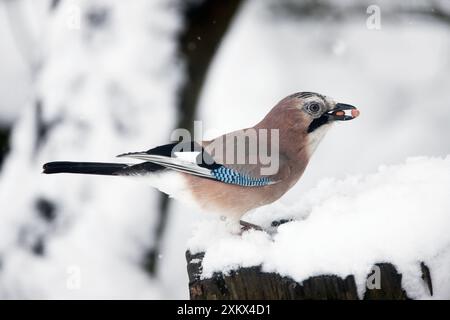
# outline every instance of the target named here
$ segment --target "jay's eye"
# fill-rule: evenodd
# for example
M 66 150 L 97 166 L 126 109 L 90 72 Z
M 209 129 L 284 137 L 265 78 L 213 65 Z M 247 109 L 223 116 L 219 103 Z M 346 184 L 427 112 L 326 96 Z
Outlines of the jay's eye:
M 320 104 L 318 103 L 310 103 L 312 104 L 308 104 L 305 108 L 306 112 L 308 112 L 311 116 L 315 117 L 320 116 L 320 114 L 322 109 Z

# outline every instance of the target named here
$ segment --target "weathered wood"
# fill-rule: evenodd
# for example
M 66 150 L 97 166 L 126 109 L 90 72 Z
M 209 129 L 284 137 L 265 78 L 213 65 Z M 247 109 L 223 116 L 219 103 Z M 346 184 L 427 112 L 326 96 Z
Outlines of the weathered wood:
M 380 263 L 375 265 L 380 268 L 380 279 L 381 281 L 379 289 L 373 289 L 367 288 L 364 295 L 364 300 L 404 300 L 408 299 L 407 293 L 403 290 L 401 282 L 402 280 L 402 275 L 398 273 L 396 269 L 392 264 L 388 263 Z
M 210 278 L 201 280 L 202 262 L 205 253 L 192 254 L 187 250 L 186 255 L 188 264 L 189 286 L 191 300 L 211 300 L 222 299 L 226 300 L 241 299 L 321 299 L 358 300 L 358 297 L 354 275 L 349 275 L 344 278 L 334 275 L 324 275 L 312 277 L 300 283 L 288 277 L 283 277 L 278 274 L 262 272 L 260 267 L 241 268 L 226 274 L 216 273 Z M 401 284 L 402 276 L 391 263 L 380 263 L 376 265 L 380 273 L 380 288 L 365 289 L 363 300 L 402 300 L 409 299 Z M 424 280 L 432 293 L 431 277 L 427 276 Z M 428 271 L 429 276 L 429 269 L 422 263 Z
M 423 279 L 429 290 L 430 295 L 432 296 L 433 294 L 433 289 L 431 275 L 430 269 L 426 265 L 424 262 L 421 262 L 422 279 Z

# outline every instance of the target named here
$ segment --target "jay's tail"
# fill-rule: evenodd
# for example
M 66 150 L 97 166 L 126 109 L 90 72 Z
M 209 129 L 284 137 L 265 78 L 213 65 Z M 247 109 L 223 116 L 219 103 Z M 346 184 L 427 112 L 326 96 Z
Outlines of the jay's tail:
M 109 163 L 89 162 L 76 162 L 58 161 L 56 162 L 51 162 L 44 164 L 43 169 L 43 173 L 49 174 L 58 173 L 69 173 L 88 174 L 109 175 L 113 175 L 117 172 L 128 167 L 128 164 Z
M 43 165 L 43 173 L 47 174 L 62 173 L 90 174 L 99 175 L 130 175 L 143 174 L 158 171 L 164 168 L 159 165 L 147 162 L 139 164 L 132 165 L 117 163 L 84 162 L 78 162 L 59 161 L 55 162 L 50 162 Z

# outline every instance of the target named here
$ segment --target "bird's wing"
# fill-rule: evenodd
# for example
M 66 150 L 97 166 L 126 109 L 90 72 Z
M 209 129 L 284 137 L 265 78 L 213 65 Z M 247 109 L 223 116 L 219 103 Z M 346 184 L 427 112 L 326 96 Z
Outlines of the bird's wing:
M 265 176 L 250 174 L 254 168 L 239 166 L 242 170 L 232 166 L 220 164 L 214 161 L 213 157 L 201 146 L 195 142 L 191 142 L 183 145 L 175 143 L 157 147 L 144 152 L 133 152 L 119 155 L 118 157 L 126 157 L 133 158 L 157 164 L 167 168 L 205 178 L 216 180 L 225 183 L 251 187 L 256 186 L 263 186 L 273 184 L 279 181 L 274 180 L 269 176 Z M 196 155 L 194 161 L 186 160 L 186 154 Z

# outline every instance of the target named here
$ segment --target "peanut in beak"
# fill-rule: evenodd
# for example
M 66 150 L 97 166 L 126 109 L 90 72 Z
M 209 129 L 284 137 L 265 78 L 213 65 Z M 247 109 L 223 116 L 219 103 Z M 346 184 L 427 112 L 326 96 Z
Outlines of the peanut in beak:
M 352 109 L 351 112 L 351 116 L 354 118 L 358 117 L 360 113 L 361 112 L 357 109 Z
M 358 117 L 360 113 L 358 109 L 352 109 L 351 112 L 351 116 L 354 118 Z M 345 111 L 336 111 L 335 114 L 337 116 L 345 116 Z

